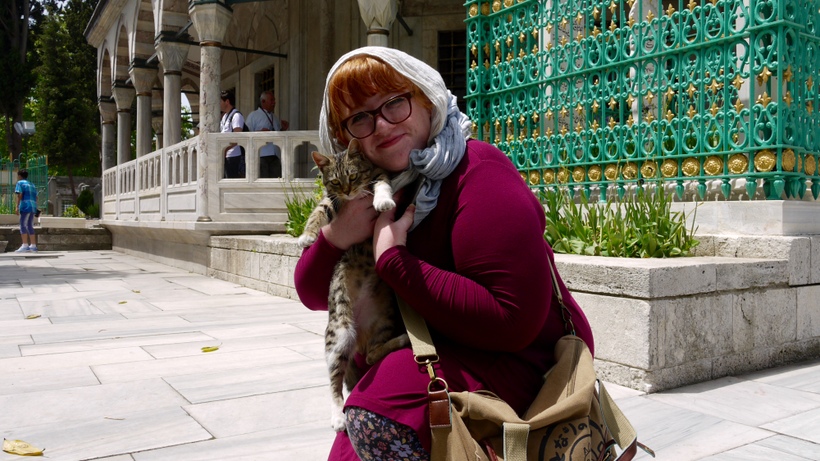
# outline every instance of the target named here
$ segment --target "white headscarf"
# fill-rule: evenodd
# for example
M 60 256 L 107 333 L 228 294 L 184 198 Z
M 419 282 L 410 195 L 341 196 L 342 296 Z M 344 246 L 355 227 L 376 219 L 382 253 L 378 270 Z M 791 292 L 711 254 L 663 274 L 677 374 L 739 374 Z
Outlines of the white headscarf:
M 470 137 L 472 124 L 469 118 L 458 109 L 457 99 L 447 88 L 439 72 L 420 60 L 406 53 L 392 48 L 372 46 L 368 46 L 351 51 L 339 58 L 328 74 L 320 117 L 320 147 L 324 152 L 338 154 L 346 148 L 336 141 L 328 122 L 329 99 L 328 94 L 328 84 L 340 65 L 356 56 L 369 55 L 380 59 L 417 86 L 432 103 L 430 140 L 426 149 L 414 149 L 410 154 L 410 175 L 420 174 L 424 179 L 416 199 L 416 210 L 412 229 L 416 227 L 436 206 L 442 180 L 452 172 L 463 157 L 466 147 L 466 141 Z

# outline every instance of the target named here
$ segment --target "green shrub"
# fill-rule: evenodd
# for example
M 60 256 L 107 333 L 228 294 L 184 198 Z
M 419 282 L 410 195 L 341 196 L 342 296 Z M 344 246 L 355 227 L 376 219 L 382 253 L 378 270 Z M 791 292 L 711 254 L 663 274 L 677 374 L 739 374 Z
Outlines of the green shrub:
M 699 241 L 694 238 L 695 228 L 687 229 L 685 213 L 671 211 L 671 197 L 663 192 L 662 187 L 657 186 L 650 192 L 640 189 L 634 197 L 621 203 L 589 204 L 582 193 L 580 203 L 575 203 L 564 191 L 558 192 L 552 191 L 540 193 L 542 201 L 546 206 L 547 221 L 545 237 L 556 253 L 637 258 L 656 258 L 688 256 Z
M 67 207 L 63 213 L 62 217 L 73 217 L 75 218 L 80 217 L 84 217 L 85 215 L 77 206 L 73 205 L 72 205 L 68 207 Z
M 93 205 L 94 201 L 93 192 L 89 189 L 85 189 L 81 191 L 77 198 L 77 208 L 85 214 L 89 214 L 89 207 Z
M 307 220 L 310 214 L 321 199 L 323 194 L 323 185 L 321 181 L 321 177 L 317 177 L 316 182 L 316 188 L 312 194 L 294 191 L 292 195 L 286 196 L 285 201 L 287 209 L 288 219 L 286 223 L 286 234 L 296 237 L 302 234 Z
M 99 218 L 100 216 L 100 206 L 96 204 L 91 204 L 88 208 L 86 215 L 91 217 L 94 218 Z

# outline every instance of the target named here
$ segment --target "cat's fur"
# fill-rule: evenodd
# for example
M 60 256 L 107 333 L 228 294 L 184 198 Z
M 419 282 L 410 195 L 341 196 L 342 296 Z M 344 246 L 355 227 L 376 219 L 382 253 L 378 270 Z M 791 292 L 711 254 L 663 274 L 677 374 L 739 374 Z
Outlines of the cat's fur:
M 331 401 L 331 425 L 337 432 L 346 429 L 343 408 L 345 396 L 359 380 L 360 372 L 353 358 L 356 351 L 365 356 L 368 364 L 373 364 L 391 352 L 409 345 L 409 340 L 399 313 L 393 292 L 376 274 L 371 238 L 362 243 L 351 247 L 336 266 L 331 280 L 328 304 L 328 323 L 325 334 L 325 354 L 330 377 Z M 380 213 L 396 207 L 392 197 L 393 191 L 386 172 L 372 165 L 361 152 L 358 141 L 353 140 L 346 152 L 338 156 L 326 156 L 314 151 L 313 158 L 320 170 L 325 188 L 325 196 L 311 213 L 298 243 L 304 247 L 310 246 L 316 239 L 321 228 L 335 217 L 343 202 L 367 193 L 374 194 L 374 206 Z

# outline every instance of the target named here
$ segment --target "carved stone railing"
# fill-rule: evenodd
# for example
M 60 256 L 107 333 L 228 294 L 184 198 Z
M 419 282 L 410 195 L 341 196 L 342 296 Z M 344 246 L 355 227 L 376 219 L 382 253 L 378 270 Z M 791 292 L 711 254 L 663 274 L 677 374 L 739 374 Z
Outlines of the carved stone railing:
M 316 174 L 309 154 L 318 146 L 318 131 L 294 131 L 290 132 L 208 134 L 206 153 L 197 152 L 198 138 L 192 138 L 107 170 L 103 174 L 103 197 L 102 218 L 104 223 L 129 222 L 217 222 L 221 223 L 266 222 L 284 223 L 286 219 L 285 201 L 288 196 L 313 188 Z M 268 142 L 278 145 L 282 153 L 282 178 L 259 178 L 259 150 Z M 246 149 L 246 178 L 224 179 L 224 151 L 232 143 L 238 143 Z M 200 184 L 199 178 L 204 178 L 205 184 Z

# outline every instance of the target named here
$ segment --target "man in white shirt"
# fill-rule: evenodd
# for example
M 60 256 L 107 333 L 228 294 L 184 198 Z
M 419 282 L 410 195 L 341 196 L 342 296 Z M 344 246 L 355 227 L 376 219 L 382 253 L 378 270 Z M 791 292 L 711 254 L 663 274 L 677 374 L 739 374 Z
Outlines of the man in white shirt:
M 220 132 L 242 132 L 245 122 L 241 113 L 235 109 L 235 94 L 231 91 L 222 91 L 220 98 L 220 110 L 223 114 L 220 124 Z M 224 169 L 224 178 L 245 178 L 245 167 L 244 148 L 233 143 L 228 146 L 225 154 Z
M 288 121 L 279 119 L 273 112 L 276 102 L 275 96 L 272 91 L 268 90 L 261 93 L 260 98 L 260 107 L 248 116 L 246 123 L 250 131 L 286 131 L 289 126 Z M 271 143 L 267 143 L 260 150 L 260 178 L 276 178 L 282 176 L 281 155 L 280 147 Z

